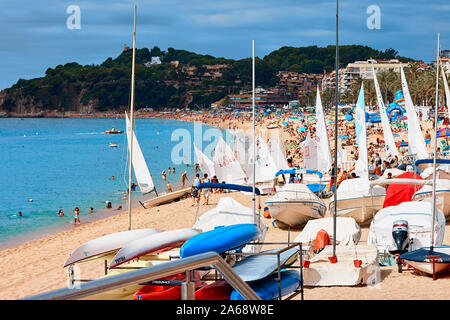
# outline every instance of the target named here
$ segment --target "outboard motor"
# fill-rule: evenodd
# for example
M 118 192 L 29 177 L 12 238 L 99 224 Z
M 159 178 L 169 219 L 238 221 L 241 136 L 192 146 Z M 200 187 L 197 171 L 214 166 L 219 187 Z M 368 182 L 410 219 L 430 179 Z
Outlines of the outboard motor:
M 402 263 L 400 259 L 400 254 L 408 251 L 409 242 L 408 231 L 408 221 L 404 220 L 397 220 L 393 222 L 392 234 L 395 244 L 395 250 L 389 250 L 391 254 L 396 255 L 398 268 L 398 272 L 401 273 L 402 271 Z

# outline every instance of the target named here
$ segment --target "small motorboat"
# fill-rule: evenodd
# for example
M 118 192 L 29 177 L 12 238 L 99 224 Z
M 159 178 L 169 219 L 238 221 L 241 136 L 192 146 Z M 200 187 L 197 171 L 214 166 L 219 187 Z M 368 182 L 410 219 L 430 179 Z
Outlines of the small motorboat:
M 432 204 L 428 201 L 408 201 L 395 206 L 390 206 L 378 211 L 370 225 L 367 243 L 376 246 L 380 254 L 388 253 L 393 254 L 402 254 L 406 250 L 413 251 L 425 246 L 431 242 L 433 223 L 432 219 L 433 215 Z M 439 246 L 442 245 L 445 229 L 445 218 L 441 210 L 437 208 L 434 226 L 434 243 Z M 398 236 L 403 235 L 406 231 L 406 238 Z
M 315 218 L 321 218 L 325 215 L 326 207 L 324 201 L 314 194 L 305 184 L 294 183 L 290 183 L 285 185 L 272 197 L 266 200 L 266 205 L 268 208 L 272 217 L 277 221 L 277 224 L 281 226 L 286 225 L 290 227 L 297 227 L 303 225 L 309 220 Z
M 105 134 L 120 134 L 124 132 L 120 130 L 115 130 L 114 126 L 113 128 L 109 130 L 107 129 L 105 129 Z
M 118 144 L 111 142 L 109 144 L 110 147 L 118 147 Z

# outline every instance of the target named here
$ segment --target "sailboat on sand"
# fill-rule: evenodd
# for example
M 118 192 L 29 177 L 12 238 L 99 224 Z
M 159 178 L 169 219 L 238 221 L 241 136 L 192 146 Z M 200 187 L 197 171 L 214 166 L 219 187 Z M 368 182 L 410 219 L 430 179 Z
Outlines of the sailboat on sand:
M 337 189 L 330 202 L 330 211 L 334 212 L 334 197 L 336 197 L 337 207 L 337 216 L 353 217 L 359 225 L 365 225 L 369 224 L 375 213 L 382 208 L 386 191 L 383 187 L 370 188 L 369 179 L 366 124 L 364 106 L 364 87 L 362 84 L 355 112 L 355 126 L 359 157 L 355 165 L 355 172 L 358 178 L 344 180 Z
M 433 185 L 431 206 L 432 206 L 432 227 L 431 231 L 432 235 L 429 247 L 423 247 L 417 250 L 405 253 L 400 256 L 400 259 L 410 266 L 417 270 L 433 275 L 434 280 L 436 273 L 447 270 L 450 266 L 450 246 L 440 246 L 435 240 L 435 226 L 437 222 L 439 211 L 437 207 L 436 195 L 437 175 L 436 171 L 437 141 L 439 97 L 439 52 L 440 48 L 439 43 L 439 33 L 436 58 L 436 88 L 435 111 L 435 124 L 434 128 L 435 132 L 433 165 Z

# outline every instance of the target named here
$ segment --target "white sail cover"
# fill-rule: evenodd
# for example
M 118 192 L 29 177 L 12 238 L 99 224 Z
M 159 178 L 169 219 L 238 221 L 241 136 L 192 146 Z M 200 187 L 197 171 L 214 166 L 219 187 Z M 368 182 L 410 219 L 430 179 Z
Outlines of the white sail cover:
M 237 184 L 241 184 L 245 183 L 246 176 L 244 172 L 229 146 L 225 142 L 222 137 L 220 137 L 214 151 L 213 159 L 216 176 L 217 176 L 220 182 L 225 181 L 226 183 Z
M 382 97 L 374 67 L 372 70 L 376 92 L 378 105 L 380 113 L 381 120 L 383 131 L 385 143 L 386 153 L 387 156 L 398 156 L 398 152 L 396 147 L 394 138 L 392 132 L 384 103 Z
M 448 84 L 446 77 L 446 75 L 442 66 L 441 67 L 441 71 L 443 79 L 445 91 L 446 99 L 447 113 L 447 117 L 450 121 L 450 92 Z
M 428 154 L 424 139 L 416 113 L 414 107 L 410 94 L 408 86 L 404 72 L 401 66 L 401 74 L 402 88 L 405 100 L 405 108 L 407 112 L 408 134 L 408 142 L 410 150 L 412 154 L 416 154 L 417 159 L 424 159 L 428 158 Z
M 282 143 L 280 137 L 275 135 L 271 135 L 271 137 L 269 141 L 269 151 L 272 158 L 277 168 L 277 170 L 284 170 L 288 168 L 288 163 L 285 155 L 285 151 Z
M 372 195 L 375 196 L 381 196 L 386 194 L 386 190 L 383 186 L 376 185 L 371 188 L 370 186 L 370 182 L 368 179 L 360 178 L 354 178 L 352 179 L 347 179 L 342 181 L 337 190 L 337 200 L 343 200 L 359 198 L 364 197 L 368 197 Z M 334 199 L 334 194 L 330 201 L 331 203 Z
M 142 193 L 146 193 L 150 192 L 154 190 L 154 184 L 150 173 L 144 157 L 143 155 L 136 136 L 133 131 L 133 143 L 132 164 L 134 171 L 134 173 L 141 191 Z M 127 113 L 125 113 L 126 123 L 126 127 L 128 146 L 129 151 L 131 148 L 130 139 L 131 141 L 131 126 L 130 121 L 128 118 Z
M 254 156 L 253 147 L 253 140 L 250 146 L 249 155 L 249 163 L 253 164 L 253 161 L 255 161 L 255 183 L 271 181 L 275 178 L 275 175 L 278 170 L 270 154 L 268 146 L 262 137 L 256 134 L 255 141 L 255 146 L 256 156 Z M 253 170 L 248 170 L 250 171 L 246 173 L 249 179 L 249 183 L 253 181 Z
M 361 178 L 365 180 L 369 179 L 368 161 L 368 157 L 366 131 L 366 118 L 364 102 L 364 85 L 362 84 L 359 95 L 355 110 L 355 122 L 356 140 L 358 144 L 358 152 L 359 156 L 355 166 L 355 173 Z
M 336 242 L 341 245 L 355 245 L 359 242 L 362 233 L 360 227 L 353 217 L 336 217 Z M 317 234 L 320 230 L 325 230 L 329 235 L 333 235 L 333 228 L 334 224 L 333 217 L 327 217 L 325 218 L 309 220 L 306 225 L 300 233 L 295 239 L 294 242 L 301 242 L 304 244 L 313 243 L 316 238 Z
M 213 161 L 210 160 L 201 150 L 197 148 L 195 144 L 194 143 L 194 148 L 198 163 L 200 168 L 203 173 L 207 173 L 209 177 L 211 177 L 215 176 L 215 170 Z
M 309 132 L 308 133 L 304 142 L 303 143 L 303 168 L 307 170 L 315 170 L 317 169 L 318 161 L 318 155 L 317 146 L 314 140 L 310 137 Z
M 317 86 L 316 107 L 316 116 L 317 120 L 316 125 L 316 131 L 317 153 L 317 170 L 323 173 L 327 173 L 331 169 L 332 165 L 332 161 L 330 147 L 329 143 L 326 123 L 323 109 L 321 100 L 319 88 Z

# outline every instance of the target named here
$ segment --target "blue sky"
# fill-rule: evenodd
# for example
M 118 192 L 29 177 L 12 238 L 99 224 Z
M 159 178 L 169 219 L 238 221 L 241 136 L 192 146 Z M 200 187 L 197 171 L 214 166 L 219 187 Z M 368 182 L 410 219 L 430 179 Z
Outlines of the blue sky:
M 0 89 L 10 87 L 20 78 L 29 79 L 43 76 L 47 68 L 74 61 L 83 64 L 98 64 L 110 57 L 114 58 L 119 55 L 125 44 L 132 45 L 133 3 L 138 4 L 137 28 L 137 48 L 157 46 L 164 50 L 170 47 L 221 57 L 239 59 L 251 56 L 251 39 L 256 41 L 256 55 L 262 57 L 283 46 L 326 46 L 335 43 L 335 20 L 336 2 L 323 0 L 280 0 L 276 1 L 256 0 L 183 0 L 138 0 L 134 2 L 121 0 L 42 0 L 38 1 L 24 0 L 0 0 L 0 66 L 1 70 Z M 437 32 L 441 33 L 441 47 L 450 49 L 450 3 L 446 0 L 421 1 L 417 0 L 388 1 L 384 0 L 340 0 L 340 44 L 360 44 L 383 50 L 391 47 L 399 51 L 400 55 L 431 62 L 435 57 Z M 65 12 L 70 5 L 78 5 L 81 10 L 81 29 L 69 30 L 65 24 L 70 14 Z M 378 5 L 381 11 L 381 29 L 367 29 L 366 22 L 370 15 L 365 12 L 370 5 Z

